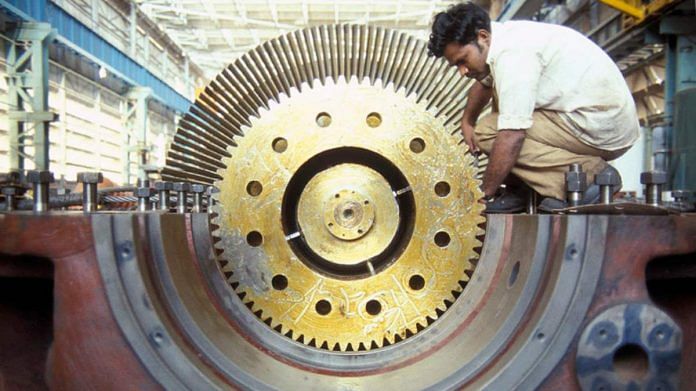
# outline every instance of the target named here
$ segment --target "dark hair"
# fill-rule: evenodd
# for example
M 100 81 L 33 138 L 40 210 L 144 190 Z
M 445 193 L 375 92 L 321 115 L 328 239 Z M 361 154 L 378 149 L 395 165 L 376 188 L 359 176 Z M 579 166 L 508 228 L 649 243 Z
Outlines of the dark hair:
M 491 31 L 489 15 L 484 9 L 470 2 L 453 5 L 445 11 L 438 13 L 434 18 L 432 29 L 428 45 L 428 51 L 430 56 L 442 57 L 446 46 L 453 41 L 463 45 L 473 42 L 477 44 L 476 38 L 479 30 L 483 29 L 490 32 Z

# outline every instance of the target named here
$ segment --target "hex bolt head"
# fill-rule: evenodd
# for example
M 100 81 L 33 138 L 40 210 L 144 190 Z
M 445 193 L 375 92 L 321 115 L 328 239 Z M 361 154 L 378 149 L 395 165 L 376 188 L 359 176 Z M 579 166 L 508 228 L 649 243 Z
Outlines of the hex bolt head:
M 649 171 L 641 173 L 640 180 L 641 184 L 646 184 L 646 185 L 650 184 L 661 185 L 667 183 L 667 176 L 666 172 L 658 171 Z
M 681 202 L 685 201 L 691 197 L 692 193 L 691 191 L 687 190 L 683 190 L 679 189 L 681 190 L 674 190 L 670 193 L 676 202 Z
M 587 177 L 585 172 L 570 171 L 565 173 L 566 182 L 567 186 L 567 191 L 572 192 L 581 192 L 585 190 L 587 186 Z
M 207 186 L 202 184 L 192 184 L 191 187 L 191 192 L 196 193 L 205 193 L 207 189 Z
M 103 174 L 99 172 L 81 172 L 77 174 L 77 179 L 79 182 L 91 184 L 95 184 L 102 183 L 103 181 Z
M 54 177 L 52 172 L 48 171 L 42 171 L 32 170 L 27 172 L 27 181 L 31 183 L 50 183 L 54 182 Z
M 20 183 L 20 176 L 19 172 L 15 171 L 10 171 L 12 172 L 4 173 L 0 174 L 0 184 L 16 184 Z
M 173 183 L 173 190 L 179 192 L 189 192 L 191 189 L 191 184 L 187 182 L 177 182 Z
M 595 176 L 595 184 L 602 186 L 610 185 L 611 186 L 616 186 L 620 184 L 620 176 L 616 175 L 614 171 L 610 170 L 607 170 Z
M 135 196 L 139 198 L 147 198 L 152 196 L 155 194 L 155 190 L 151 188 L 147 187 L 139 187 L 138 189 L 137 187 L 133 193 L 134 195 Z
M 160 182 L 156 182 L 154 185 L 156 190 L 159 191 L 168 191 L 173 189 L 173 185 L 171 182 L 161 181 Z
M 21 188 L 16 186 L 6 186 L 8 187 L 3 187 L 0 191 L 3 195 L 8 196 L 18 196 L 23 194 L 25 190 Z

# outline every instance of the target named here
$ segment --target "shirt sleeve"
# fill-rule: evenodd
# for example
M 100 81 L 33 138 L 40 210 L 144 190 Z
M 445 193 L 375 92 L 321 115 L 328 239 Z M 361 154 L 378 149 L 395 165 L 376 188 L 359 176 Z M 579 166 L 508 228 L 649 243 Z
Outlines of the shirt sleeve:
M 495 69 L 495 86 L 498 97 L 499 112 L 498 123 L 498 130 L 510 129 L 515 130 L 527 130 L 533 125 L 532 117 L 535 107 L 539 81 L 543 68 L 539 54 L 529 49 L 523 50 L 513 49 L 500 53 L 494 65 Z

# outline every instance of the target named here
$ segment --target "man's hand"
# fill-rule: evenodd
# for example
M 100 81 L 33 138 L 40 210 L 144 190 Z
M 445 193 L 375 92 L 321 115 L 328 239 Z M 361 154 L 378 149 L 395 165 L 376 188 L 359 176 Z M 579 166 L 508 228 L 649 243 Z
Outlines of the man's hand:
M 473 154 L 477 154 L 480 152 L 478 147 L 474 144 L 474 126 L 467 121 L 462 119 L 461 126 L 461 132 L 464 138 L 465 142 L 469 147 L 470 152 Z
M 493 144 L 491 152 L 489 156 L 489 162 L 484 173 L 482 186 L 482 190 L 487 197 L 494 196 L 498 188 L 503 182 L 514 166 L 520 153 L 526 134 L 525 130 L 500 130 Z

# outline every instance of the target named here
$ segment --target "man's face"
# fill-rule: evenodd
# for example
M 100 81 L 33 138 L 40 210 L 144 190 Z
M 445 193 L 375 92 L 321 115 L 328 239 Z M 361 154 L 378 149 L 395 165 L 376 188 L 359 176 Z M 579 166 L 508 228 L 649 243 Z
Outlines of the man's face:
M 490 33 L 485 30 L 479 30 L 477 37 L 477 44 L 473 42 L 465 45 L 455 42 L 451 42 L 447 44 L 444 50 L 444 56 L 451 66 L 456 66 L 461 75 L 478 80 L 485 78 L 491 71 L 486 61 L 490 44 Z

